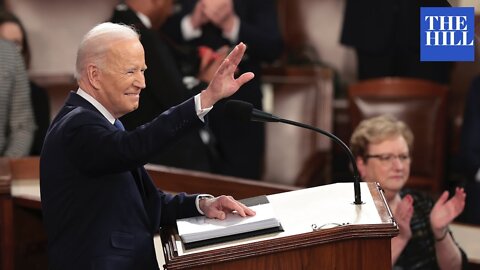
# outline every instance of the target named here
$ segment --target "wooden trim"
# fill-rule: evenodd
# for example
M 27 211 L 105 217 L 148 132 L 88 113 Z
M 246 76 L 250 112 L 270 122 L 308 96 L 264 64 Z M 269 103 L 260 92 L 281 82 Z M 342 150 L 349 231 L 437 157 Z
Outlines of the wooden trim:
M 10 194 L 10 191 L 12 176 L 10 168 L 10 163 L 9 159 L 5 158 L 0 158 L 0 195 L 5 194 Z
M 182 269 L 202 269 L 201 266 L 210 266 L 219 263 L 255 257 L 265 256 L 270 254 L 279 253 L 295 250 L 314 248 L 315 246 L 322 245 L 334 244 L 338 242 L 349 242 L 352 246 L 355 241 L 361 239 L 370 240 L 383 237 L 387 238 L 389 244 L 390 238 L 399 234 L 394 231 L 391 225 L 382 224 L 380 225 L 371 225 L 343 226 L 297 235 L 245 244 L 238 246 L 230 247 L 185 255 L 177 256 L 175 250 L 171 248 L 166 248 L 166 260 L 169 270 Z M 206 267 L 204 269 L 212 269 Z
M 0 264 L 3 270 L 14 270 L 14 254 L 15 256 L 14 247 L 14 239 L 13 204 L 10 195 L 1 195 L 0 200 L 0 247 L 1 251 L 0 260 L 1 260 Z
M 0 265 L 3 270 L 14 270 L 14 242 L 13 219 L 13 205 L 10 193 L 11 188 L 12 174 L 10 168 L 10 162 L 8 158 L 0 158 L 0 248 L 1 252 L 0 257 Z
M 40 175 L 40 161 L 39 157 L 35 156 L 33 157 L 29 157 L 13 159 L 10 160 L 11 177 L 16 180 L 29 179 L 39 179 Z
M 270 183 L 214 174 L 188 170 L 169 167 L 159 165 L 147 164 L 145 167 L 153 180 L 156 186 L 166 191 L 175 192 L 200 193 L 208 193 L 215 196 L 224 195 L 231 195 L 237 199 L 241 199 L 261 195 L 267 195 L 300 189 L 297 187 Z

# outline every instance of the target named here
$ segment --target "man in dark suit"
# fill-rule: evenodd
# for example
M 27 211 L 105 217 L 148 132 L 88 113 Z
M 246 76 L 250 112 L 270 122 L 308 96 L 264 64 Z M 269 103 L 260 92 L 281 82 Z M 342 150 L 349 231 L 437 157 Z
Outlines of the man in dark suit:
M 461 222 L 470 223 L 480 225 L 480 140 L 480 76 L 477 75 L 473 80 L 468 91 L 465 101 L 465 105 L 461 135 L 461 141 L 459 155 L 459 163 L 458 161 L 459 170 L 464 176 L 466 178 L 465 189 L 468 195 L 466 201 L 465 210 L 460 219 Z
M 239 66 L 240 72 L 251 70 L 257 75 L 255 79 L 242 87 L 232 98 L 246 101 L 252 103 L 255 108 L 262 109 L 261 77 L 257 76 L 261 73 L 261 62 L 273 62 L 281 53 L 283 49 L 283 43 L 278 24 L 275 1 L 269 0 L 181 0 L 176 2 L 175 12 L 167 21 L 162 29 L 177 43 L 193 47 L 206 46 L 216 49 L 225 45 L 232 46 L 239 41 L 246 43 L 249 47 L 247 54 Z M 264 152 L 264 124 L 252 122 L 241 125 L 232 121 L 224 115 L 223 110 L 225 103 L 221 102 L 209 114 L 210 126 L 216 138 L 222 162 L 219 173 L 235 176 L 256 179 L 260 179 Z
M 40 163 L 40 182 L 43 216 L 49 241 L 48 248 L 50 269 L 132 269 L 158 269 L 153 244 L 153 236 L 160 226 L 175 224 L 175 219 L 202 214 L 211 218 L 225 219 L 225 213 L 235 210 L 242 216 L 255 215 L 253 211 L 229 197 L 205 198 L 199 195 L 169 194 L 157 190 L 142 165 L 150 158 L 183 135 L 202 126 L 204 116 L 217 101 L 236 92 L 240 86 L 253 78 L 253 73 L 246 73 L 235 79 L 233 74 L 246 48 L 244 44 L 239 44 L 224 61 L 207 88 L 194 97 L 160 115 L 149 123 L 129 132 L 123 130 L 119 117 L 136 109 L 139 105 L 139 94 L 145 86 L 144 72 L 146 68 L 143 48 L 134 29 L 123 25 L 103 23 L 90 30 L 81 42 L 77 55 L 76 76 L 79 87 L 76 93 L 72 92 L 63 107 L 53 121 L 46 137 Z
M 411 77 L 427 79 L 441 83 L 449 83 L 452 62 L 420 62 L 420 7 L 426 6 L 450 7 L 449 3 L 445 0 L 404 0 L 400 1 L 388 0 L 371 0 L 365 1 L 347 0 L 344 15 L 343 26 L 341 36 L 341 43 L 354 49 L 357 56 L 358 80 L 389 76 Z
M 160 37 L 156 31 L 171 12 L 171 0 L 126 0 L 125 3 L 117 5 L 113 14 L 109 21 L 133 26 L 139 31 L 140 39 L 145 51 L 145 60 L 148 68 L 145 72 L 146 88 L 141 92 L 140 99 L 141 106 L 136 110 L 123 116 L 121 120 L 127 130 L 132 130 L 154 119 L 157 115 L 171 107 L 182 102 L 203 90 L 226 55 L 226 49 L 224 54 L 216 60 L 210 63 L 198 76 L 202 82 L 192 89 L 187 89 L 182 81 L 182 77 L 172 53 L 165 42 Z M 212 164 L 217 152 L 212 142 L 213 138 L 208 129 L 203 128 L 199 131 L 195 130 L 187 134 L 180 140 L 161 153 L 150 158 L 148 162 L 159 164 L 209 172 L 213 172 Z

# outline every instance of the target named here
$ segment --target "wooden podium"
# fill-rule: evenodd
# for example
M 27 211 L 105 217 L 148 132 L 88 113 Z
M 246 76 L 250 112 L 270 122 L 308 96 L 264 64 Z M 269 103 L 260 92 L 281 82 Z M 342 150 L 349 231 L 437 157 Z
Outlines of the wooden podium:
M 213 195 L 230 194 L 239 199 L 266 194 L 283 226 L 284 232 L 251 238 L 188 250 L 184 250 L 173 228 L 162 230 L 164 254 L 166 263 L 163 268 L 170 269 L 391 269 L 390 260 L 390 238 L 398 234 L 398 230 L 385 203 L 383 194 L 375 184 L 362 183 L 362 200 L 366 203 L 357 206 L 353 204 L 353 183 L 342 183 L 306 189 L 300 189 L 283 185 L 265 183 L 159 166 L 148 165 L 147 169 L 156 184 L 170 191 L 180 191 L 195 192 L 207 191 Z M 47 269 L 46 250 L 46 236 L 43 230 L 40 208 L 38 157 L 14 160 L 0 160 L 0 270 L 21 269 Z
M 166 262 L 164 269 L 328 269 L 391 269 L 391 258 L 390 239 L 398 234 L 398 228 L 386 203 L 383 194 L 378 185 L 371 183 L 361 183 L 363 205 L 353 205 L 353 183 L 339 183 L 329 185 L 280 193 L 267 196 L 274 209 L 275 213 L 282 224 L 284 232 L 260 236 L 193 249 L 185 250 L 174 228 L 162 229 L 162 239 Z

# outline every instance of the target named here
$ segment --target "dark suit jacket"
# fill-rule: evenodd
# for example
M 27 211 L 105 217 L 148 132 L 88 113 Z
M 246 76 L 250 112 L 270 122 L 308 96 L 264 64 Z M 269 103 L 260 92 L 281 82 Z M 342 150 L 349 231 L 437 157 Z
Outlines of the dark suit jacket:
M 30 81 L 31 95 L 31 101 L 34 114 L 35 121 L 37 128 L 35 132 L 31 150 L 30 155 L 40 155 L 44 139 L 50 123 L 50 106 L 49 97 L 45 89 L 39 86 L 35 82 Z
M 160 226 L 174 223 L 177 218 L 199 215 L 195 205 L 195 196 L 182 194 L 173 195 L 158 191 L 142 166 L 155 153 L 161 150 L 181 136 L 203 124 L 196 115 L 193 98 L 159 116 L 151 122 L 132 132 L 119 131 L 97 110 L 86 100 L 72 92 L 63 107 L 53 121 L 48 131 L 40 161 L 40 182 L 43 216 L 48 238 L 49 269 L 114 269 L 119 270 L 158 269 L 153 244 L 153 236 Z
M 473 181 L 477 172 L 480 168 L 480 76 L 477 76 L 472 82 L 466 98 L 464 114 L 462 127 L 460 153 L 462 170 L 469 179 Z
M 239 66 L 239 73 L 250 71 L 255 73 L 255 78 L 243 86 L 229 99 L 239 99 L 252 103 L 255 108 L 262 109 L 261 78 L 261 62 L 270 62 L 279 57 L 283 49 L 283 42 L 278 23 L 275 1 L 271 0 L 233 0 L 234 8 L 241 22 L 239 32 L 239 40 L 247 44 L 247 50 L 243 59 Z M 260 178 L 260 167 L 263 160 L 264 146 L 264 129 L 262 123 L 252 123 L 240 125 L 227 118 L 224 113 L 224 102 L 219 102 L 209 114 L 209 124 L 217 140 L 223 161 L 221 173 L 248 178 Z M 187 14 L 191 13 L 197 1 L 193 0 L 181 0 L 176 2 L 176 8 L 178 12 L 168 19 L 161 29 L 177 43 L 194 47 L 204 45 L 217 49 L 224 45 L 232 46 L 237 45 L 222 37 L 221 30 L 211 24 L 205 25 L 202 29 L 202 37 L 186 42 L 183 38 L 180 28 L 180 21 Z
M 477 182 L 475 178 L 477 172 L 480 168 L 480 76 L 476 76 L 473 80 L 470 86 L 465 102 L 465 107 L 461 135 L 461 140 L 458 163 L 459 171 L 466 177 L 465 190 L 467 194 L 466 202 L 464 211 L 458 221 L 480 225 L 480 182 Z
M 341 43 L 345 45 L 351 46 L 357 49 L 374 53 L 378 53 L 386 50 L 390 47 L 403 47 L 411 50 L 418 51 L 420 42 L 420 7 L 436 6 L 441 7 L 447 7 L 451 5 L 445 0 L 371 0 L 365 1 L 351 0 L 347 0 L 344 15 L 343 27 L 341 35 Z
M 170 50 L 163 40 L 161 40 L 156 31 L 146 28 L 134 12 L 125 5 L 119 5 L 114 12 L 110 21 L 134 26 L 140 33 L 140 40 L 144 48 L 147 68 L 145 72 L 146 88 L 141 91 L 140 98 L 140 105 L 138 109 L 122 117 L 121 120 L 127 130 L 132 130 L 152 120 L 158 115 L 173 106 L 182 102 L 196 94 L 201 90 L 205 89 L 206 85 L 201 89 L 188 90 L 184 85 L 182 81 L 182 76 L 179 70 Z M 209 147 L 203 143 L 197 129 L 188 134 L 181 140 L 151 158 L 148 162 L 183 168 L 211 172 L 211 161 L 212 157 Z

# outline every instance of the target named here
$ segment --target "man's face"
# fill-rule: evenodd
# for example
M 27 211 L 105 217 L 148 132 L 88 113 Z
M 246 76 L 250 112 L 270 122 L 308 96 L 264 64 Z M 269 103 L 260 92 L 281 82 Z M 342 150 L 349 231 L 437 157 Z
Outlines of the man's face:
M 144 57 L 144 50 L 140 42 L 136 39 L 120 40 L 111 43 L 111 48 L 107 54 L 103 65 L 99 68 L 98 77 L 99 86 L 97 99 L 114 117 L 118 118 L 138 108 L 140 93 L 145 86 L 144 72 L 146 68 Z
M 370 144 L 367 149 L 367 157 L 365 161 L 361 158 L 357 158 L 357 164 L 362 178 L 366 181 L 377 181 L 386 192 L 388 196 L 394 195 L 402 189 L 409 177 L 410 169 L 410 161 L 408 145 L 403 136 L 396 136 L 374 144 Z

